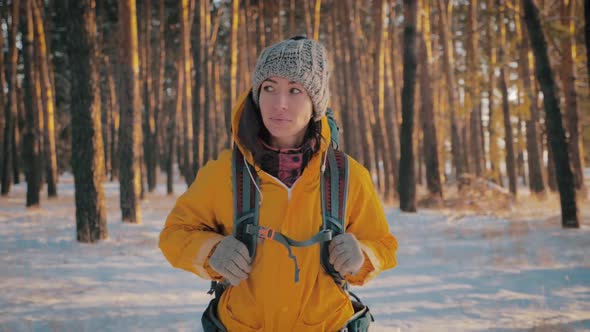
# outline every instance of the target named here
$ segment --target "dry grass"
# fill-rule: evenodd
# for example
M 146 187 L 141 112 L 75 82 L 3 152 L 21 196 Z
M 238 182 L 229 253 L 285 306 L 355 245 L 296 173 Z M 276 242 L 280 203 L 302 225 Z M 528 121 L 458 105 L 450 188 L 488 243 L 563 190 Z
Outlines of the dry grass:
M 443 199 L 430 195 L 424 186 L 418 186 L 417 191 L 417 201 L 418 209 L 432 209 L 447 214 L 454 219 L 472 215 L 486 215 L 513 220 L 542 220 L 549 224 L 561 224 L 561 214 L 559 194 L 555 192 L 547 192 L 542 195 L 531 194 L 528 190 L 520 188 L 516 198 L 504 188 L 480 178 L 467 177 L 461 180 L 461 187 L 455 183 L 445 186 Z M 590 198 L 582 193 L 578 193 L 577 198 L 580 224 L 587 224 L 587 220 L 590 220 Z

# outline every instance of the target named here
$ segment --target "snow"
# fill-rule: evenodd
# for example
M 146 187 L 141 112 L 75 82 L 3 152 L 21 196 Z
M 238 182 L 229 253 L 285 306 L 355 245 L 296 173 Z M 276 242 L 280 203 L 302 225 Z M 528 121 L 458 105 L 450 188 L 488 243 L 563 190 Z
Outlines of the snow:
M 404 213 L 395 207 L 385 209 L 391 228 L 399 242 L 398 267 L 383 273 L 364 287 L 352 289 L 370 306 L 376 320 L 371 331 L 590 331 L 590 227 L 587 223 L 577 230 L 561 228 L 556 197 L 543 202 L 519 202 L 507 216 L 481 216 L 449 210 L 422 210 L 415 214 Z M 73 177 L 66 173 L 60 179 L 59 198 L 48 200 L 44 192 L 40 208 L 25 210 L 25 184 L 16 185 L 10 195 L 0 198 L 0 331 L 201 331 L 200 316 L 211 297 L 206 294 L 210 283 L 184 271 L 171 268 L 158 249 L 158 235 L 177 195 L 167 196 L 163 183 L 142 202 L 143 222 L 139 225 L 122 224 L 118 199 L 118 183 L 104 183 L 107 200 L 109 239 L 93 245 L 76 243 Z M 587 199 L 579 204 L 583 223 L 588 221 L 589 205 Z M 178 179 L 175 188 L 179 193 L 187 187 Z

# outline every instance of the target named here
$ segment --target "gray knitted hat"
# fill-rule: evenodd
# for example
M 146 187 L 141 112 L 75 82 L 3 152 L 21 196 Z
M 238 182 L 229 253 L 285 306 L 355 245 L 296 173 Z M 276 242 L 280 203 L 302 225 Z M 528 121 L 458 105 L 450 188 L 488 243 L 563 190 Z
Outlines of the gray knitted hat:
M 259 106 L 259 92 L 261 84 L 268 78 L 274 76 L 282 77 L 300 84 L 305 88 L 312 101 L 314 120 L 318 122 L 325 113 L 327 108 L 329 97 L 329 72 L 327 54 L 325 47 L 318 42 L 304 37 L 296 37 L 280 42 L 266 48 L 261 52 L 251 79 L 254 103 Z

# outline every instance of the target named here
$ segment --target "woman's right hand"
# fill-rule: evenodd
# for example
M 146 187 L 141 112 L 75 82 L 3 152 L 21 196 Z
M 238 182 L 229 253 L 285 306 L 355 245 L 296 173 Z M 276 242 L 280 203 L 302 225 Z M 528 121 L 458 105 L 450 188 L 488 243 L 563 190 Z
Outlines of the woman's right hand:
M 248 275 L 251 270 L 250 264 L 251 260 L 247 247 L 233 236 L 229 235 L 224 238 L 218 243 L 209 259 L 209 266 L 219 274 L 229 281 L 231 285 L 236 286 L 243 280 L 247 279 Z

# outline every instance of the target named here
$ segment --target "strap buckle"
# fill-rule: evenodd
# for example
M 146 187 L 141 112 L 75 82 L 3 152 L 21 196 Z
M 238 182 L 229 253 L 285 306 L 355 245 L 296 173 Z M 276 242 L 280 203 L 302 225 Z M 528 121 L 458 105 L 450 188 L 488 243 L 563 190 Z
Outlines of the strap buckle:
M 330 229 L 323 229 L 319 232 L 321 233 L 320 241 L 322 242 L 331 241 L 333 238 L 333 231 Z
M 272 228 L 270 228 L 259 226 L 258 233 L 258 237 L 263 239 L 267 239 L 271 240 L 275 238 L 274 237 L 276 233 Z

